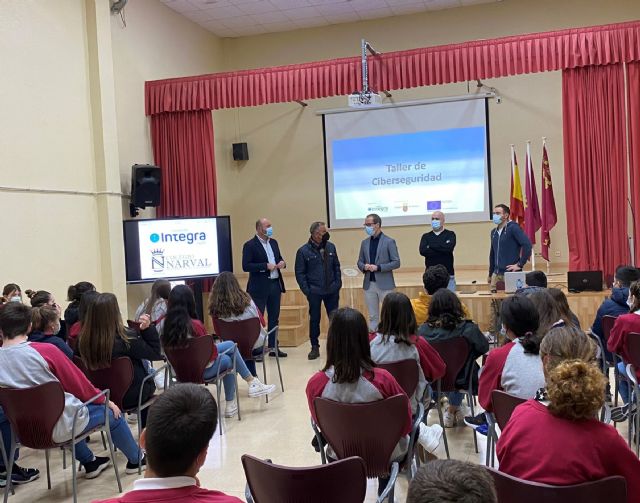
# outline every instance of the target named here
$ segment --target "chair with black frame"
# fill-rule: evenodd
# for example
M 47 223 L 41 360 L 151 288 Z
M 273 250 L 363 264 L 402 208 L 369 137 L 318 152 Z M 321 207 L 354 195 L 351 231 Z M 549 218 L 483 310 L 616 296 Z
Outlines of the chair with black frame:
M 627 348 L 627 354 L 630 360 L 626 367 L 627 375 L 631 386 L 632 392 L 630 396 L 630 400 L 635 406 L 635 412 L 633 412 L 634 407 L 630 407 L 632 411 L 629 415 L 628 434 L 628 443 L 630 447 L 634 438 L 636 445 L 636 456 L 640 455 L 640 442 L 637 437 L 640 430 L 640 416 L 638 413 L 638 407 L 640 403 L 640 388 L 638 383 L 637 370 L 640 371 L 640 334 L 636 333 L 629 333 L 626 340 Z
M 46 465 L 48 488 L 51 489 L 51 482 L 49 460 L 49 450 L 58 448 L 69 449 L 72 453 L 75 445 L 93 433 L 99 431 L 103 432 L 106 436 L 112 463 L 115 471 L 119 492 L 123 491 L 116 462 L 114 449 L 110 433 L 108 404 L 110 397 L 109 390 L 104 390 L 79 406 L 74 415 L 72 424 L 71 439 L 62 443 L 55 443 L 52 438 L 54 428 L 65 407 L 65 397 L 63 388 L 58 381 L 51 381 L 34 387 L 22 389 L 0 388 L 0 403 L 10 423 L 12 436 L 10 451 L 7 455 L 7 459 L 13 459 L 16 448 L 18 437 L 22 446 L 38 450 L 45 450 Z M 105 419 L 104 423 L 87 431 L 76 432 L 76 425 L 79 412 L 102 397 L 104 397 Z M 77 472 L 75 463 L 71 463 L 72 467 L 73 502 L 77 503 Z M 7 464 L 7 482 L 3 501 L 7 503 L 10 487 L 12 464 Z M 39 404 L 35 408 L 32 404 Z
M 619 384 L 619 380 L 623 378 L 619 373 L 617 364 L 622 361 L 619 355 L 612 353 L 613 357 L 613 362 L 606 361 L 606 346 L 612 329 L 617 318 L 616 316 L 606 315 L 602 319 L 602 329 L 604 342 L 598 338 L 598 340 L 603 360 L 603 373 L 608 377 L 610 368 L 613 368 L 614 372 L 614 406 L 618 406 Z
M 244 360 L 255 360 L 253 353 L 254 346 L 260 335 L 261 327 L 259 317 L 244 320 L 232 321 L 214 320 L 219 333 L 217 335 L 223 340 L 229 340 L 234 342 L 237 346 L 240 354 Z M 267 335 L 264 339 L 262 356 L 266 354 L 267 349 L 268 335 L 275 331 L 276 335 L 275 340 L 275 355 L 279 376 L 282 391 L 284 392 L 284 386 L 278 354 L 278 343 L 277 336 L 278 326 L 275 326 Z M 262 361 L 264 384 L 267 384 L 266 360 L 263 356 Z M 267 404 L 269 400 L 268 395 L 265 395 Z
M 600 503 L 605 500 L 609 503 L 627 503 L 627 486 L 625 478 L 621 476 L 612 476 L 599 480 L 564 486 L 556 486 L 523 480 L 491 468 L 487 468 L 494 481 L 498 498 L 498 503 L 511 503 L 515 502 L 522 503 L 564 503 L 569 502 L 592 503 Z
M 166 364 L 150 373 L 144 378 L 140 385 L 138 396 L 137 406 L 130 408 L 124 407 L 123 400 L 127 391 L 132 385 L 134 376 L 133 365 L 129 357 L 120 357 L 111 360 L 111 366 L 103 369 L 91 370 L 87 368 L 83 369 L 84 372 L 93 385 L 102 390 L 110 390 L 111 400 L 120 408 L 123 413 L 135 413 L 138 421 L 138 445 L 140 442 L 140 436 L 142 429 L 140 425 L 142 425 L 141 415 L 143 410 L 147 409 L 154 401 L 157 395 L 153 395 L 149 400 L 143 402 L 143 392 L 145 383 L 150 379 L 153 380 L 156 374 L 167 368 Z M 138 459 L 138 473 L 141 474 L 141 463 Z M 139 459 L 143 455 L 140 451 Z
M 511 416 L 515 408 L 527 400 L 515 396 L 500 390 L 493 390 L 491 394 L 491 400 L 493 408 L 493 412 L 485 412 L 489 426 L 487 436 L 487 445 L 486 460 L 485 465 L 494 467 L 495 458 L 495 447 L 498 439 L 497 435 L 496 426 L 503 430 Z
M 391 459 L 394 450 L 402 437 L 407 419 L 407 398 L 404 394 L 389 397 L 378 401 L 366 403 L 343 403 L 323 398 L 315 398 L 313 403 L 317 420 L 317 426 L 312 420 L 312 425 L 319 447 L 326 443 L 330 445 L 338 459 L 344 459 L 354 456 L 362 458 L 365 463 L 367 478 L 389 478 L 387 485 L 382 493 L 378 497 L 377 501 L 382 502 L 388 497 L 389 501 L 393 501 L 396 480 L 400 469 L 400 463 Z M 411 444 L 403 463 L 410 463 L 414 454 Z M 323 465 L 328 461 L 323 449 L 320 450 Z
M 245 454 L 241 458 L 247 481 L 245 496 L 247 503 L 278 503 L 282 501 L 284 494 L 288 503 L 323 503 L 328 501 L 346 503 L 363 503 L 366 494 L 367 476 L 364 461 L 358 457 L 350 457 L 327 464 L 308 467 L 288 467 L 274 464 L 269 460 L 262 460 L 250 455 Z
M 474 406 L 473 383 L 473 376 L 470 372 L 470 378 L 466 389 L 460 389 L 456 386 L 457 376 L 466 363 L 469 352 L 469 346 L 467 340 L 461 337 L 454 338 L 440 341 L 436 340 L 428 341 L 439 354 L 446 365 L 446 372 L 444 376 L 435 382 L 436 400 L 440 424 L 443 428 L 443 435 L 447 457 L 449 460 L 450 458 L 448 443 L 442 410 L 439 404 L 439 399 L 443 393 L 456 392 L 462 393 L 466 396 L 468 404 L 471 410 L 471 416 L 475 416 Z M 477 439 L 475 430 L 473 430 L 473 435 L 475 452 L 478 452 Z
M 182 383 L 207 384 L 212 383 L 216 385 L 217 391 L 217 403 L 220 403 L 222 380 L 226 375 L 233 373 L 236 380 L 236 397 L 238 408 L 238 420 L 241 420 L 239 395 L 237 391 L 237 380 L 235 354 L 236 346 L 233 346 L 223 353 L 218 353 L 212 334 L 200 337 L 189 338 L 184 346 L 172 348 L 164 347 L 164 351 L 177 381 Z M 204 372 L 211 361 L 212 356 L 218 357 L 228 353 L 234 354 L 233 363 L 231 368 L 217 373 L 214 378 L 205 381 Z M 222 407 L 218 407 L 218 422 L 220 426 L 220 434 L 223 435 Z

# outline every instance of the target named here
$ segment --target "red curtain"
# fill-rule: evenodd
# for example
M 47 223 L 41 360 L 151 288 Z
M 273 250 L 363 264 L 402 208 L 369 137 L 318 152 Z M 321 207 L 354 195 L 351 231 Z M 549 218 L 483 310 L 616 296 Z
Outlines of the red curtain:
M 506 37 L 386 53 L 369 59 L 369 77 L 371 87 L 379 91 L 401 89 L 514 75 L 635 61 L 640 61 L 640 21 Z M 259 105 L 344 95 L 360 89 L 361 85 L 360 57 L 353 57 L 309 63 L 146 82 L 145 87 L 146 114 L 192 110 L 209 110 Z
M 617 265 L 629 263 L 627 232 L 627 200 L 624 82 L 624 70 L 622 64 L 594 66 L 563 71 L 563 125 L 566 213 L 570 260 L 569 270 L 602 270 L 608 279 L 612 276 Z
M 630 146 L 629 151 L 631 198 L 634 217 L 634 246 L 635 264 L 640 266 L 640 63 L 636 62 L 627 65 L 628 71 L 627 77 L 629 130 Z
M 216 191 L 216 178 L 213 142 L 213 123 L 210 111 L 202 110 L 158 114 L 151 116 L 151 135 L 155 164 L 162 168 L 162 191 L 161 204 L 157 212 L 159 217 L 188 216 L 213 216 L 217 214 Z

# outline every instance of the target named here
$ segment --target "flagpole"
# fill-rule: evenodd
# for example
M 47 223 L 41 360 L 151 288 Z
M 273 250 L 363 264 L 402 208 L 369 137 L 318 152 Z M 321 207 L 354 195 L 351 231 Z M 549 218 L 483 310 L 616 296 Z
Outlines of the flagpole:
M 547 260 L 547 275 L 550 275 L 550 254 L 549 257 Z M 546 137 L 543 136 L 542 138 L 543 146 L 543 150 L 545 149 L 546 145 Z M 544 179 L 542 182 L 544 187 Z
M 530 176 L 533 176 L 533 172 L 529 168 L 530 163 L 532 166 L 532 161 L 531 157 L 530 148 L 531 141 L 527 140 L 526 144 L 527 144 L 526 150 L 527 158 L 528 162 L 527 162 L 525 167 L 526 177 L 525 179 Z M 535 269 L 535 250 L 532 242 L 531 263 L 532 271 L 536 270 Z M 532 204 L 529 200 L 526 204 Z M 529 189 L 525 189 L 525 192 Z M 525 197 L 526 199 L 526 194 Z

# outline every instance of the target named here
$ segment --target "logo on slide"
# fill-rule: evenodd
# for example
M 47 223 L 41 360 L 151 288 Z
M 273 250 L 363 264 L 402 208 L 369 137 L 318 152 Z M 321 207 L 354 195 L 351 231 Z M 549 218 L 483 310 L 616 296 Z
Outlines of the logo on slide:
M 159 241 L 166 242 L 184 242 L 190 245 L 197 242 L 201 242 L 206 241 L 207 237 L 206 232 L 177 232 L 173 233 L 152 233 L 149 238 L 152 243 L 158 243 Z
M 152 243 L 156 243 L 160 240 L 160 236 L 156 233 L 152 233 L 150 236 L 150 240 Z
M 151 264 L 153 272 L 163 272 L 165 267 L 165 263 L 164 250 L 162 249 L 156 249 L 151 251 L 152 256 L 151 257 Z

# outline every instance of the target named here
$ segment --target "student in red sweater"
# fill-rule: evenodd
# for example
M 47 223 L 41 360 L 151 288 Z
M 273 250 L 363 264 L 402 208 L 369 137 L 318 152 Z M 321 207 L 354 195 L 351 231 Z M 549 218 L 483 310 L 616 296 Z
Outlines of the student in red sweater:
M 538 331 L 539 315 L 532 301 L 524 295 L 517 295 L 503 300 L 501 308 L 501 318 L 506 337 L 510 342 L 499 348 L 492 350 L 488 355 L 485 363 L 480 372 L 478 398 L 481 406 L 487 411 L 492 412 L 491 394 L 492 390 L 501 390 L 521 398 L 533 398 L 539 388 L 543 387 L 545 382 L 542 363 L 539 354 L 539 348 L 542 335 Z
M 206 336 L 207 332 L 203 322 L 196 318 L 195 299 L 192 291 L 187 285 L 179 285 L 172 289 L 168 299 L 168 309 L 162 335 L 162 344 L 164 348 L 181 347 L 188 338 Z M 275 385 L 266 385 L 252 375 L 241 356 L 231 341 L 223 341 L 215 345 L 214 350 L 210 358 L 210 364 L 205 368 L 204 376 L 206 380 L 215 378 L 218 374 L 232 367 L 235 358 L 236 371 L 248 384 L 248 397 L 258 397 L 275 392 Z M 223 383 L 226 403 L 224 417 L 232 417 L 236 415 L 238 410 L 236 397 L 235 376 L 229 374 L 223 378 Z
M 598 420 L 596 416 L 604 401 L 606 380 L 593 361 L 595 357 L 595 344 L 583 333 L 573 327 L 555 327 L 546 335 L 541 344 L 540 353 L 543 360 L 547 386 L 545 393 L 540 393 L 537 400 L 529 400 L 516 408 L 498 440 L 497 451 L 501 471 L 526 480 L 554 485 L 571 485 L 617 475 L 625 477 L 627 486 L 628 503 L 640 503 L 640 461 L 630 449 L 620 434 L 612 427 Z
M 624 421 L 628 415 L 630 396 L 629 385 L 627 381 L 626 364 L 630 361 L 627 348 L 627 339 L 631 333 L 637 334 L 640 333 L 640 281 L 635 281 L 630 285 L 627 303 L 630 309 L 630 313 L 618 316 L 612 329 L 607 342 L 607 349 L 611 352 L 620 355 L 623 361 L 618 364 L 618 371 L 622 378 L 619 383 L 619 387 L 620 395 L 625 405 L 622 407 L 612 409 L 611 414 L 612 419 L 617 422 Z M 640 378 L 640 372 L 637 368 L 636 373 Z
M 367 323 L 363 315 L 355 309 L 345 307 L 334 311 L 328 332 L 327 345 L 327 359 L 324 368 L 313 375 L 307 383 L 306 391 L 311 417 L 317 422 L 313 402 L 317 396 L 344 403 L 366 403 L 380 400 L 397 395 L 406 395 L 398 383 L 387 370 L 376 368 L 371 358 Z M 407 397 L 407 418 L 404 433 L 392 455 L 392 459 L 402 459 L 408 448 L 409 434 L 412 428 L 412 417 L 410 401 Z M 380 478 L 378 494 L 382 493 L 389 479 Z M 329 457 L 336 457 L 329 445 L 327 452 Z
M 215 400 L 207 389 L 194 384 L 177 384 L 164 392 L 150 408 L 147 424 L 141 435 L 140 444 L 146 451 L 148 465 L 145 477 L 134 482 L 133 491 L 118 497 L 102 501 L 102 503 L 158 503 L 162 502 L 201 503 L 242 503 L 240 499 L 217 491 L 201 488 L 197 475 L 206 459 L 209 444 L 217 426 L 217 406 Z

